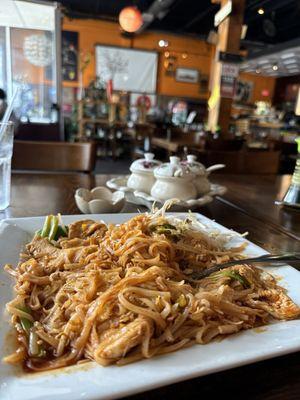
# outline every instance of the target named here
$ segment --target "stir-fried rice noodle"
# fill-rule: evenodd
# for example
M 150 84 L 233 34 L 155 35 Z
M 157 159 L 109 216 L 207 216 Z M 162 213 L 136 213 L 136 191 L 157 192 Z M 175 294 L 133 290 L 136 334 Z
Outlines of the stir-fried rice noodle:
M 37 234 L 22 253 L 17 268 L 6 264 L 5 269 L 15 278 L 15 298 L 6 305 L 18 338 L 18 347 L 15 352 L 5 358 L 6 362 L 21 363 L 29 370 L 48 370 L 89 360 L 93 360 L 102 365 L 115 363 L 119 365 L 165 353 L 172 352 L 195 343 L 204 344 L 226 335 L 268 323 L 273 319 L 289 319 L 298 317 L 299 310 L 271 275 L 250 265 L 242 265 L 242 254 L 245 245 L 228 249 L 222 235 L 209 231 L 193 217 L 183 220 L 163 215 L 167 207 L 150 214 L 141 214 L 120 225 L 108 225 L 90 220 L 79 221 L 69 226 L 68 236 L 52 241 Z M 231 259 L 241 259 L 241 264 L 197 281 L 194 272 Z

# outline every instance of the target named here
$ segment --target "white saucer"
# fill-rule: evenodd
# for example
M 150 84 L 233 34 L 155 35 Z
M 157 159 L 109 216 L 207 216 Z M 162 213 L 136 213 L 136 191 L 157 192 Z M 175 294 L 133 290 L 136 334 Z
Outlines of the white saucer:
M 125 194 L 126 201 L 138 205 L 143 205 L 151 209 L 154 201 L 158 207 L 164 203 L 160 200 L 155 198 L 148 194 L 143 192 L 137 191 L 128 187 L 127 186 L 128 175 L 124 175 L 112 179 L 106 182 L 106 184 L 109 188 L 114 190 L 123 191 Z M 211 202 L 214 196 L 219 195 L 223 195 L 227 191 L 226 187 L 216 184 L 211 184 L 211 191 L 197 199 L 192 199 L 185 201 L 181 201 L 173 206 L 172 205 L 171 211 L 183 211 L 193 209 L 202 206 Z

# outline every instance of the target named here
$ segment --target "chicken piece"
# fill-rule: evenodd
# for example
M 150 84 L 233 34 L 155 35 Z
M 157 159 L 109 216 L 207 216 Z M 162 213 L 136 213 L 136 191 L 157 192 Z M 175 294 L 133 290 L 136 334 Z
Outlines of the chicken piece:
M 27 249 L 34 258 L 44 262 L 48 267 L 51 270 L 52 267 L 56 268 L 66 263 L 75 263 L 85 259 L 87 255 L 97 251 L 98 247 L 97 245 L 83 246 L 68 248 L 64 249 L 58 248 L 52 245 L 47 238 L 42 238 L 37 236 L 27 245 Z
M 89 236 L 102 237 L 105 233 L 107 229 L 106 225 L 104 223 L 100 223 L 87 219 L 89 220 L 84 220 L 78 221 L 69 225 L 69 232 L 68 237 L 69 239 L 78 238 L 85 238 Z
M 46 255 L 51 258 L 58 258 L 62 252 L 62 250 L 52 245 L 47 238 L 42 238 L 38 236 L 35 236 L 31 242 L 26 246 L 29 253 L 35 257 L 40 257 Z
M 139 317 L 132 322 L 123 327 L 118 329 L 113 329 L 106 332 L 108 333 L 104 333 L 104 338 L 96 349 L 94 354 L 96 361 L 97 358 L 108 359 L 112 362 L 119 359 L 123 357 L 127 354 L 129 350 L 141 343 L 148 332 L 152 337 L 153 330 L 153 326 L 150 320 L 146 320 L 145 318 Z

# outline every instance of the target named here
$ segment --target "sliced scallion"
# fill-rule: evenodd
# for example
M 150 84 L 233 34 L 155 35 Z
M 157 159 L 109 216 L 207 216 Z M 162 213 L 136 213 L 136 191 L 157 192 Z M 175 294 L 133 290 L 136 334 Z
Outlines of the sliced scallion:
M 48 215 L 45 220 L 44 225 L 41 232 L 40 236 L 42 237 L 46 237 L 48 236 L 50 232 L 52 219 L 52 215 Z
M 222 273 L 223 275 L 229 277 L 234 280 L 236 280 L 240 283 L 241 283 L 244 288 L 248 288 L 251 286 L 249 282 L 246 278 L 236 271 L 229 270 L 226 270 L 222 271 Z
M 40 351 L 39 345 L 38 342 L 38 336 L 35 331 L 33 327 L 30 331 L 29 336 L 29 354 L 32 356 L 38 356 Z
M 56 216 L 52 216 L 51 222 L 50 231 L 48 236 L 49 240 L 54 240 L 55 237 L 58 229 L 58 218 Z
M 68 234 L 68 227 L 65 225 L 64 224 L 62 220 L 61 214 L 59 213 L 56 215 L 58 216 L 59 226 L 60 227 L 62 232 L 63 232 L 65 233 L 60 235 L 62 236 L 67 236 Z
M 59 225 L 55 236 L 54 239 L 54 240 L 58 240 L 61 237 L 65 237 L 69 234 L 62 228 L 63 227 Z
M 33 326 L 33 325 L 32 321 L 27 318 L 23 317 L 19 317 L 20 322 L 21 326 L 25 333 L 29 336 L 30 332 L 30 330 Z M 16 307 L 19 309 L 25 313 L 26 313 L 29 315 L 31 315 L 31 311 L 28 307 L 24 306 L 18 306 L 20 307 Z

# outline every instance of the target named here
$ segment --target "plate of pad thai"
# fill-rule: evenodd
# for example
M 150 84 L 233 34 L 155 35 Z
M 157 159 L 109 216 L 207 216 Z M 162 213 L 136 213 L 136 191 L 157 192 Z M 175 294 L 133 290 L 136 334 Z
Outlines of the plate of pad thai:
M 243 263 L 245 256 L 261 256 L 265 251 L 246 240 L 243 235 L 233 232 L 198 214 L 190 213 L 166 213 L 168 204 L 161 208 L 145 214 L 121 214 L 91 215 L 87 220 L 79 216 L 48 216 L 5 220 L 0 224 L 1 300 L 4 322 L 0 328 L 1 351 L 0 382 L 0 396 L 2 400 L 42 398 L 46 390 L 47 399 L 102 399 L 115 398 L 186 379 L 281 355 L 300 349 L 300 316 L 299 272 L 289 266 L 276 267 L 259 267 Z M 222 270 L 202 279 L 197 279 L 197 272 L 229 260 L 240 260 L 239 264 Z M 79 383 L 74 388 L 74 378 Z

